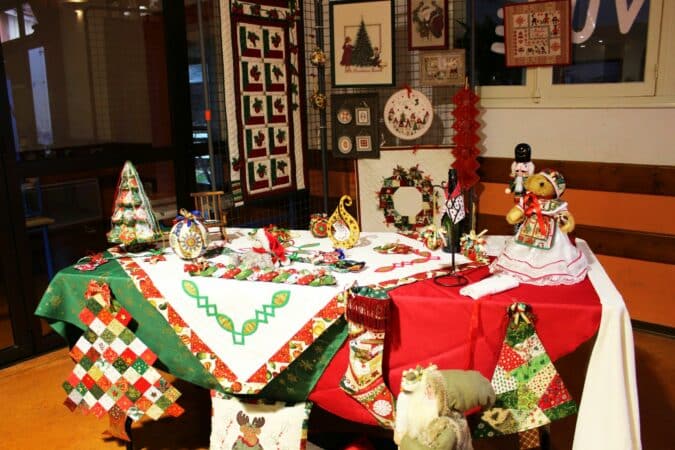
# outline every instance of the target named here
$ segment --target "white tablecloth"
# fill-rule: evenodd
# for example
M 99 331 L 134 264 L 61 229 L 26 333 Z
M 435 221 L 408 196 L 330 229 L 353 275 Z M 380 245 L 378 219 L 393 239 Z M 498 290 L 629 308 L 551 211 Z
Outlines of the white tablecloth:
M 584 253 L 589 263 L 588 276 L 600 299 L 602 307 L 602 314 L 598 332 L 588 365 L 575 431 L 573 450 L 638 450 L 642 448 L 640 434 L 640 424 L 632 328 L 629 315 L 622 297 L 585 241 L 577 239 L 577 245 Z M 491 255 L 497 255 L 503 246 L 507 238 L 503 236 L 491 236 L 488 240 L 488 250 Z
M 602 315 L 596 340 L 589 362 L 577 420 L 573 450 L 638 450 L 642 448 L 640 434 L 640 424 L 632 328 L 629 315 L 622 297 L 586 243 L 578 239 L 577 244 L 584 252 L 590 264 L 588 276 L 600 298 L 602 306 Z

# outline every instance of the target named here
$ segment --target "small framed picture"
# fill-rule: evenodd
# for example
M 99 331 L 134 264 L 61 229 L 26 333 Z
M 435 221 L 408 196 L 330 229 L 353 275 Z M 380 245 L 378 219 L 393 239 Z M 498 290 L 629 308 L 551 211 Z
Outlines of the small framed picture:
M 327 117 L 331 117 L 332 141 L 332 156 L 336 158 L 379 158 L 380 141 L 379 122 L 379 94 L 374 93 L 340 94 L 331 94 L 331 114 Z
M 352 113 L 350 109 L 346 108 L 342 108 L 338 111 L 337 115 L 337 119 L 339 123 L 344 124 L 349 124 L 352 120 Z
M 349 154 L 352 150 L 353 146 L 351 137 L 343 135 L 344 136 L 339 136 L 337 140 L 337 145 L 338 151 L 344 155 Z
M 457 86 L 464 85 L 465 81 L 465 49 L 457 49 L 453 50 L 440 52 L 426 52 L 420 54 L 420 84 L 423 86 Z
M 368 152 L 372 150 L 372 140 L 370 135 L 358 135 L 360 136 L 356 136 L 356 148 L 357 152 Z
M 356 117 L 356 125 L 361 126 L 370 126 L 371 122 L 370 115 L 370 109 L 367 107 L 355 107 Z
M 409 49 L 434 50 L 448 49 L 448 0 L 408 0 L 408 38 Z

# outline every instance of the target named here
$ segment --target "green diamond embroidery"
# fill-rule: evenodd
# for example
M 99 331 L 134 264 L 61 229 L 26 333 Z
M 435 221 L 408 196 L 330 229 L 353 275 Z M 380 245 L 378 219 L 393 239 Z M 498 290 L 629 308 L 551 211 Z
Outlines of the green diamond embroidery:
M 273 294 L 270 303 L 263 305 L 262 310 L 255 310 L 254 318 L 246 320 L 242 323 L 241 330 L 237 331 L 232 319 L 226 315 L 218 312 L 217 306 L 209 303 L 208 297 L 200 295 L 198 287 L 192 280 L 183 280 L 182 285 L 183 290 L 187 295 L 195 300 L 198 307 L 204 309 L 208 317 L 213 317 L 221 327 L 232 335 L 234 345 L 245 345 L 245 337 L 254 334 L 258 329 L 260 324 L 267 324 L 270 317 L 275 317 L 275 310 L 286 305 L 290 299 L 290 291 L 286 290 L 277 292 Z

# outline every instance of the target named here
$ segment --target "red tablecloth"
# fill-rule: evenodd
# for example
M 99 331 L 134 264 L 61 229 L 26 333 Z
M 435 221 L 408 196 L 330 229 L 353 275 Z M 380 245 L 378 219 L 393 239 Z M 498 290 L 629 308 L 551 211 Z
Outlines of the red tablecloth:
M 506 307 L 516 301 L 530 304 L 536 317 L 535 327 L 544 346 L 553 361 L 573 351 L 597 332 L 601 315 L 600 300 L 589 279 L 572 286 L 545 287 L 526 285 L 498 294 L 486 296 L 477 301 L 459 294 L 459 288 L 440 287 L 431 279 L 393 289 L 390 294 L 393 300 L 392 316 L 386 338 L 384 371 L 387 383 L 395 395 L 398 395 L 402 371 L 411 367 L 433 363 L 442 369 L 477 369 L 489 380 L 496 365 L 499 352 L 504 339 L 507 321 Z M 348 346 L 346 342 L 335 356 L 318 382 L 309 399 L 325 410 L 349 420 L 375 425 L 376 421 L 366 410 L 339 388 L 339 381 L 344 374 L 348 363 Z M 469 274 L 473 282 L 487 275 L 487 267 Z

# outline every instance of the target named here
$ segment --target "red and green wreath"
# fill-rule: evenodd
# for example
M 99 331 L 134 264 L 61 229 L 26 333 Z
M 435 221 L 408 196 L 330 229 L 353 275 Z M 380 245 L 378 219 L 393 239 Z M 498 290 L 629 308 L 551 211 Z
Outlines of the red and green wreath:
M 379 208 L 383 210 L 386 225 L 392 224 L 401 232 L 412 232 L 429 225 L 433 223 L 433 186 L 430 176 L 423 175 L 423 171 L 416 166 L 412 167 L 408 170 L 398 165 L 393 171 L 393 176 L 383 179 L 383 184 L 378 194 L 379 204 Z M 394 196 L 396 192 L 401 187 L 415 187 L 420 193 L 420 211 L 413 217 L 402 215 L 396 208 L 394 200 Z

